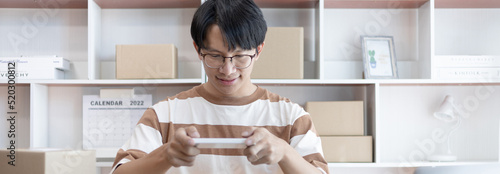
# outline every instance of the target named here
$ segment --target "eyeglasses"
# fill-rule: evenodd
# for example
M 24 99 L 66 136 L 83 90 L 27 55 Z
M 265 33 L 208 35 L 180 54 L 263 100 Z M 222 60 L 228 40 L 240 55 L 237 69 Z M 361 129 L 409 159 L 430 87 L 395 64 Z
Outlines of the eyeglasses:
M 226 58 L 230 58 L 230 62 L 237 68 L 235 69 L 244 69 L 250 66 L 252 60 L 256 55 L 257 54 L 249 55 L 237 55 L 230 57 L 225 57 L 221 55 L 215 54 L 204 54 L 200 53 L 206 65 L 211 68 L 219 68 L 223 67 L 225 62 Z

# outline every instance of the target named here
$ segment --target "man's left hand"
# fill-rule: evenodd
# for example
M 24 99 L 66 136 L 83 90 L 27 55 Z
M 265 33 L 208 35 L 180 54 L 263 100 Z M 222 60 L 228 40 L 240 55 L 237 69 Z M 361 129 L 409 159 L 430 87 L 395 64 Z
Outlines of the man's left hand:
M 263 164 L 275 164 L 281 161 L 285 155 L 287 150 L 291 147 L 288 143 L 272 134 L 267 129 L 263 128 L 257 128 L 250 131 L 246 131 L 242 133 L 242 136 L 247 139 L 245 143 L 248 147 L 244 150 L 244 155 L 246 155 L 249 162 L 250 162 L 254 165 Z

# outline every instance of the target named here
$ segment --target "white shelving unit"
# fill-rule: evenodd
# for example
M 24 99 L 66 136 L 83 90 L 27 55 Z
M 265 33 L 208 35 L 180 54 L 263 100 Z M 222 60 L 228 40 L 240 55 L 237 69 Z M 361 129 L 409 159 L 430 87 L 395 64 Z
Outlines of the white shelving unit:
M 374 163 L 330 163 L 329 168 L 333 171 L 345 172 L 346 168 L 362 173 L 369 168 L 390 172 L 402 167 L 409 173 L 419 167 L 498 164 L 500 159 L 500 110 L 497 106 L 500 101 L 500 79 L 448 80 L 433 80 L 435 69 L 433 63 L 436 55 L 500 55 L 496 42 L 500 39 L 500 1 L 480 0 L 472 2 L 465 0 L 303 0 L 255 0 L 261 8 L 270 27 L 304 27 L 304 69 L 305 79 L 290 80 L 274 79 L 253 79 L 254 83 L 286 97 L 303 106 L 308 101 L 362 100 L 365 104 L 365 134 L 373 136 L 374 144 Z M 39 55 L 58 55 L 71 60 L 71 70 L 65 80 L 21 80 L 17 82 L 18 105 L 19 110 L 17 128 L 18 133 L 17 144 L 19 148 L 36 147 L 81 148 L 82 134 L 82 95 L 98 94 L 100 88 L 135 88 L 138 94 L 153 94 L 153 104 L 167 97 L 201 84 L 206 80 L 190 38 L 189 29 L 192 16 L 202 0 L 160 0 L 132 1 L 81 0 L 37 2 L 30 0 L 0 0 L 0 36 L 8 39 L 0 39 L 0 56 Z M 151 44 L 172 43 L 177 46 L 179 53 L 179 79 L 130 80 L 115 80 L 115 44 Z M 433 130 L 445 130 L 451 126 L 432 117 L 432 113 L 446 95 L 452 95 L 465 110 L 463 124 L 453 138 L 453 150 L 459 159 L 456 163 L 427 163 L 424 158 L 431 143 Z M 394 35 L 400 79 L 390 80 L 362 79 L 363 66 L 359 40 L 359 35 Z M 98 167 L 110 166 L 110 158 L 99 159 Z M 0 91 L 6 91 L 6 81 L 0 81 Z M 8 129 L 4 120 L 0 124 L 1 132 Z M 0 142 L 5 142 L 7 137 L 0 136 Z M 6 105 L 6 100 L 0 100 L 0 105 Z M 0 112 L 5 113 L 6 109 L 0 106 Z M 437 151 L 440 143 L 434 142 Z M 5 97 L 7 93 L 0 93 L 0 97 Z

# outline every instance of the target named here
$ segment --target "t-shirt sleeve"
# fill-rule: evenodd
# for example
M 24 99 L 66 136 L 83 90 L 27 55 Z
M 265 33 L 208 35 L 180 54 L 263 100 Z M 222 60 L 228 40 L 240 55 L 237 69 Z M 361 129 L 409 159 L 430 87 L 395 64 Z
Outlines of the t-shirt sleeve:
M 138 159 L 143 157 L 147 154 L 161 146 L 163 144 L 162 141 L 161 129 L 159 121 L 154 109 L 148 108 L 143 115 L 137 124 L 133 131 L 132 135 L 128 141 L 118 150 L 113 166 L 111 173 L 113 173 L 119 165 Z
M 329 173 L 327 163 L 323 156 L 323 152 L 320 138 L 317 134 L 313 123 L 311 117 L 307 114 L 305 114 L 296 119 L 292 125 L 290 145 L 307 161 L 316 167 L 324 173 Z

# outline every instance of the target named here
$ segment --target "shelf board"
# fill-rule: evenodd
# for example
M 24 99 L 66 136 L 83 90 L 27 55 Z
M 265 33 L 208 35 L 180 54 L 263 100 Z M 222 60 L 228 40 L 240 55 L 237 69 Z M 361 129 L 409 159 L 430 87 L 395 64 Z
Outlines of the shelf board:
M 429 1 L 430 0 L 325 0 L 324 4 L 325 8 L 385 8 L 389 9 L 406 8 L 418 8 Z
M 181 84 L 189 84 L 194 85 L 201 84 L 201 79 L 195 79 L 197 78 L 193 79 L 156 79 L 134 80 L 25 80 L 17 82 L 18 83 L 32 83 L 48 85 L 91 85 L 89 86 L 96 85 L 149 85 L 168 84 L 172 84 L 176 85 Z
M 93 0 L 102 8 L 119 8 L 117 9 L 124 8 L 196 8 L 200 6 L 201 2 L 201 0 Z
M 435 8 L 500 8 L 500 1 L 496 0 L 435 0 Z
M 56 8 L 87 8 L 88 5 L 87 0 L 54 0 L 50 1 L 44 0 L 0 0 L 0 8 L 51 8 L 49 9 Z
M 328 163 L 328 167 L 331 168 L 385 168 L 389 168 L 410 167 L 429 167 L 450 166 L 454 166 L 475 165 L 498 164 L 498 162 L 492 161 L 478 161 L 474 162 L 422 162 L 414 163 L 414 165 L 404 165 L 401 163 Z M 96 163 L 97 168 L 98 167 L 111 167 L 113 163 L 114 162 L 101 161 Z
M 423 161 L 425 162 L 415 162 L 410 164 L 404 163 L 396 163 L 398 162 L 392 163 L 328 163 L 328 167 L 334 168 L 347 167 L 368 168 L 386 168 L 407 167 L 429 167 L 450 166 L 454 166 L 475 165 L 497 164 L 500 162 L 496 161 L 468 161 L 446 162 L 427 162 Z
M 476 85 L 481 84 L 496 85 L 500 85 L 500 79 L 482 80 L 481 79 L 475 80 L 454 80 L 456 79 L 451 80 L 447 80 L 427 79 L 394 79 L 392 80 L 378 80 L 377 84 L 378 83 L 381 85 Z
M 328 79 L 324 80 L 316 79 L 252 79 L 252 83 L 259 85 L 333 85 L 373 85 L 377 84 L 390 86 L 391 85 L 479 85 L 483 84 L 494 85 L 500 85 L 500 79 L 486 80 L 446 80 L 424 79 Z M 51 85 L 142 85 L 171 84 L 189 84 L 194 85 L 201 84 L 201 79 L 195 78 L 191 79 L 155 79 L 133 80 L 80 80 L 71 80 L 67 79 L 63 80 L 16 80 L 16 85 L 28 85 L 32 83 Z M 0 80 L 0 85 L 8 85 L 6 80 Z
M 330 80 L 308 79 L 253 79 L 252 82 L 253 83 L 261 85 L 331 85 L 364 85 L 375 84 L 375 82 L 370 80 L 358 79 L 350 79 Z
M 253 79 L 252 82 L 256 84 L 263 85 L 371 85 L 375 84 L 386 85 L 428 85 L 432 84 L 439 85 L 465 85 L 470 84 L 474 85 L 477 84 L 500 85 L 500 79 L 486 80 L 447 80 L 425 79 L 328 79 L 324 80 L 314 79 Z
M 317 0 L 254 0 L 255 3 L 261 8 L 313 8 L 318 7 L 318 5 L 319 1 Z
M 15 83 L 16 87 L 18 85 L 29 85 L 30 83 L 30 81 L 24 80 L 19 81 L 19 80 L 14 81 L 17 83 Z M 7 86 L 10 84 L 6 83 L 9 81 L 5 80 L 0 80 L 0 86 Z

